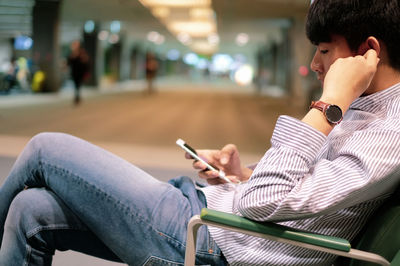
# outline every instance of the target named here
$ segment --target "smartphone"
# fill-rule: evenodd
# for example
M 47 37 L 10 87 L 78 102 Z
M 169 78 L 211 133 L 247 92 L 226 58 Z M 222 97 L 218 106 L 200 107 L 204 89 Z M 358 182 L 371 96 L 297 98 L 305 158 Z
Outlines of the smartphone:
M 193 159 L 200 161 L 204 164 L 206 165 L 207 169 L 218 172 L 220 178 L 224 180 L 229 183 L 233 183 L 232 181 L 227 178 L 224 172 L 215 166 L 210 164 L 200 157 L 195 150 L 190 146 L 183 140 L 182 139 L 178 139 L 176 142 L 176 144 L 186 151 Z

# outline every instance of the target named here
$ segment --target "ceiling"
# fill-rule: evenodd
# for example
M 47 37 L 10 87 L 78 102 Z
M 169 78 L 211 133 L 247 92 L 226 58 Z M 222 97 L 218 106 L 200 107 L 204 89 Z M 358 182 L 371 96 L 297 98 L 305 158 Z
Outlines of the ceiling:
M 270 40 L 279 41 L 281 28 L 290 27 L 290 19 L 296 17 L 305 17 L 310 1 L 306 0 L 213 0 L 212 5 L 216 15 L 217 30 L 220 37 L 220 50 L 231 52 L 242 48 L 237 46 L 234 41 L 237 34 L 241 32 L 247 33 L 249 37 L 249 47 L 255 47 L 261 43 L 266 43 Z M 63 0 L 61 14 L 61 42 L 68 42 L 80 37 L 84 21 L 91 20 L 100 23 L 102 28 L 107 28 L 112 20 L 122 21 L 122 31 L 127 39 L 132 42 L 145 40 L 149 31 L 156 31 L 165 36 L 165 41 L 162 46 L 166 49 L 172 47 L 186 49 L 138 0 Z M 31 11 L 34 0 L 0 0 L 0 39 L 14 37 L 19 34 L 31 35 Z
M 18 34 L 25 34 L 30 35 L 31 31 L 31 19 L 32 21 L 31 12 L 32 6 L 34 5 L 34 1 L 30 0 L 0 0 L 0 38 L 7 38 L 14 37 Z

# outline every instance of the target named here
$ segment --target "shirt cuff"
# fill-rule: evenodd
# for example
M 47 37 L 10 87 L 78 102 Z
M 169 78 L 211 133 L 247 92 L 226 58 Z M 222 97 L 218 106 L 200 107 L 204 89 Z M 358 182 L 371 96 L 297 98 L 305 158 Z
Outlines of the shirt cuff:
M 314 158 L 321 148 L 327 137 L 323 133 L 319 131 L 307 124 L 295 118 L 288 116 L 280 116 L 276 124 L 271 140 L 272 145 L 276 145 L 286 147 L 297 151 L 300 153 L 302 153 L 309 158 Z

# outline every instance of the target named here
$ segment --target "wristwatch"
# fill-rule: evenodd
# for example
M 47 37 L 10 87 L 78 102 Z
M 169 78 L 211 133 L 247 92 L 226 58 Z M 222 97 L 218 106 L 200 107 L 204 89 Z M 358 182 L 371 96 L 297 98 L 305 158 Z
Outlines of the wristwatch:
M 320 101 L 312 101 L 311 106 L 310 104 L 310 109 L 315 108 L 321 111 L 325 116 L 327 120 L 330 124 L 336 125 L 340 123 L 342 121 L 343 117 L 343 113 L 340 107 L 336 105 L 330 104 Z

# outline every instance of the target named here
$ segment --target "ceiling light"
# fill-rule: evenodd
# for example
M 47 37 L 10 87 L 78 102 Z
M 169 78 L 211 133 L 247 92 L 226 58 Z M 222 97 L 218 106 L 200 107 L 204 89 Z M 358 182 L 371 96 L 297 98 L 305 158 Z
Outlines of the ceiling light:
M 161 34 L 159 34 L 159 33 L 155 31 L 152 31 L 147 34 L 147 40 L 154 43 L 158 45 L 160 45 L 165 42 L 165 37 Z
M 210 34 L 207 38 L 207 39 L 209 43 L 209 44 L 213 45 L 217 45 L 219 43 L 220 39 L 218 35 L 219 34 L 214 33 L 212 34 Z
M 30 37 L 21 35 L 17 37 L 16 37 L 14 41 L 14 48 L 17 50 L 27 50 L 31 49 L 33 44 L 33 40 Z
M 110 25 L 110 31 L 113 33 L 119 33 L 121 28 L 121 24 L 120 21 L 112 21 Z
M 109 35 L 108 31 L 104 30 L 103 30 L 99 32 L 98 37 L 99 40 L 103 41 L 107 40 L 107 39 Z
M 159 33 L 155 31 L 152 31 L 148 33 L 147 36 L 147 40 L 151 41 L 149 42 L 154 42 L 158 39 Z
M 231 56 L 227 54 L 215 54 L 212 58 L 212 67 L 213 71 L 218 72 L 224 73 L 229 71 L 232 63 L 233 63 L 233 60 Z
M 217 31 L 215 13 L 211 6 L 211 0 L 139 0 L 141 4 L 148 8 L 155 17 L 158 18 L 161 23 L 165 25 L 168 30 L 183 44 L 189 46 L 190 49 L 197 52 L 207 54 L 212 54 L 217 50 L 220 40 Z M 156 43 L 160 43 L 164 42 L 164 35 L 160 38 L 155 31 L 147 35 L 148 40 Z
M 94 21 L 90 20 L 88 21 L 86 21 L 84 25 L 84 29 L 85 33 L 91 33 L 93 32 L 95 28 L 95 24 Z
M 199 60 L 199 56 L 198 58 L 197 54 L 190 52 L 192 53 L 187 53 L 183 58 L 183 60 L 186 64 L 191 65 L 196 65 Z
M 207 21 L 180 21 L 178 22 L 173 22 L 167 23 L 167 27 L 173 32 L 177 33 L 178 32 L 187 32 L 190 36 L 195 37 L 204 37 L 208 36 L 211 32 L 216 32 L 216 27 L 214 23 Z
M 120 39 L 121 38 L 117 35 L 119 34 L 111 34 L 109 39 L 109 43 L 114 44 L 118 43 Z
M 180 32 L 182 33 L 177 34 L 177 39 L 182 43 L 186 45 L 190 44 L 192 40 L 189 34 L 185 32 Z
M 243 46 L 247 44 L 249 40 L 249 38 L 248 34 L 244 33 L 239 33 L 236 37 L 236 44 L 240 46 Z
M 152 14 L 156 17 L 161 18 L 159 19 L 163 19 L 169 16 L 170 14 L 170 9 L 166 7 L 161 7 L 161 6 L 159 7 L 155 7 L 151 9 Z
M 193 19 L 213 19 L 214 17 L 214 11 L 210 8 L 191 8 L 189 12 L 190 17 Z
M 164 43 L 165 39 L 165 37 L 163 35 L 159 34 L 158 37 L 154 42 L 158 45 L 160 45 Z
M 235 73 L 234 75 L 234 79 L 236 83 L 243 86 L 251 84 L 251 83 L 253 80 L 254 74 L 254 70 L 251 66 L 246 64 L 246 65 L 241 66 Z
M 216 47 L 215 45 L 211 45 L 207 42 L 209 41 L 194 41 L 190 46 L 191 49 L 197 53 L 202 54 L 212 54 L 216 52 Z

